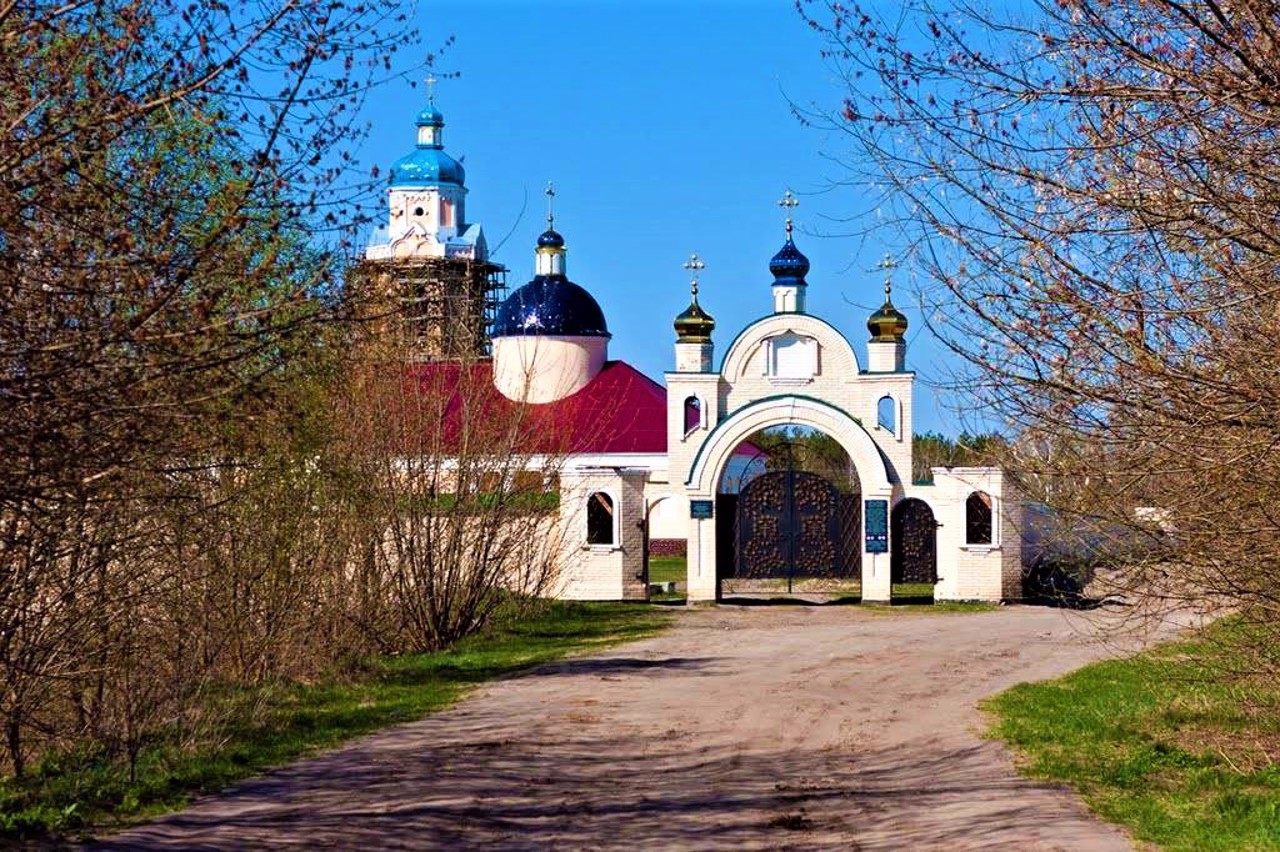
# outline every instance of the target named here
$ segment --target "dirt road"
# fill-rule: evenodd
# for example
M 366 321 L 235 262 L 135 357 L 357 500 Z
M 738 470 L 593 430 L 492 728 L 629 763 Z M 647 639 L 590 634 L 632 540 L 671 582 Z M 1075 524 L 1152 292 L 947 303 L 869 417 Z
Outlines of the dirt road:
M 729 849 L 1131 849 L 1123 832 L 1094 820 L 1066 790 L 1019 778 L 1005 749 L 978 736 L 984 724 L 976 701 L 1020 681 L 1056 676 L 1112 652 L 1088 638 L 1094 621 L 1054 610 L 1018 606 L 977 614 L 880 615 L 850 607 L 755 607 L 681 612 L 678 626 L 658 638 L 542 668 L 486 687 L 448 713 L 381 733 L 196 803 L 186 811 L 115 837 L 104 848 L 153 849 L 298 848 Z

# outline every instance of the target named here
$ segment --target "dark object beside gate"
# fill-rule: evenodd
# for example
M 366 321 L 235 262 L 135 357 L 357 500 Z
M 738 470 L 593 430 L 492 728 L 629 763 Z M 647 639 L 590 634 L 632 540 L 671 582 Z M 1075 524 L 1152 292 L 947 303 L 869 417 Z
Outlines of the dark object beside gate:
M 937 582 L 936 530 L 937 526 L 932 510 L 923 500 L 908 498 L 899 502 L 893 509 L 891 515 L 891 544 L 890 571 L 892 583 L 932 584 Z

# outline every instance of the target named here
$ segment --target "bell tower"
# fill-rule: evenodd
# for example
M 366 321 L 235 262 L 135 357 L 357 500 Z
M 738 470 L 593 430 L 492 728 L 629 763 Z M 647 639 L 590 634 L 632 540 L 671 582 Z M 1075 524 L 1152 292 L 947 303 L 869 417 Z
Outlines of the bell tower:
M 356 274 L 367 279 L 370 294 L 384 303 L 379 309 L 384 317 L 398 320 L 385 327 L 397 334 L 415 360 L 425 360 L 485 355 L 490 347 L 489 332 L 494 314 L 505 293 L 505 268 L 489 261 L 487 244 L 480 224 L 467 222 L 465 172 L 461 163 L 445 152 L 443 142 L 444 115 L 434 104 L 435 76 L 427 76 L 428 103 L 416 116 L 415 148 L 391 166 L 386 221 L 373 234 Z

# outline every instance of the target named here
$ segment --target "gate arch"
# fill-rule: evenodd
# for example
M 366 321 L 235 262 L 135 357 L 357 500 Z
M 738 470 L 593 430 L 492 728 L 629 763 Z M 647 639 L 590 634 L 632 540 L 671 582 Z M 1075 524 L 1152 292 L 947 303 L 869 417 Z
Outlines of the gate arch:
M 684 486 L 693 506 L 714 504 L 716 511 L 692 517 L 689 530 L 688 586 L 691 599 L 713 600 L 719 597 L 719 568 L 724 560 L 718 555 L 733 543 L 722 534 L 731 527 L 717 523 L 715 517 L 727 510 L 732 511 L 730 495 L 717 495 L 717 486 L 734 450 L 754 433 L 771 427 L 798 426 L 810 428 L 827 434 L 843 448 L 856 472 L 863 500 L 893 500 L 894 485 L 888 462 L 860 421 L 835 405 L 810 397 L 789 394 L 760 399 L 743 406 L 719 422 L 700 445 L 691 464 Z M 874 559 L 868 559 L 862 542 L 857 542 L 864 596 L 870 591 L 875 601 L 889 598 L 888 564 L 876 569 Z M 857 529 L 862 527 L 862 506 L 857 506 Z
M 713 497 L 724 468 L 736 447 L 756 432 L 770 427 L 794 425 L 808 427 L 825 433 L 838 442 L 848 455 L 855 468 L 865 496 L 891 496 L 892 486 L 886 461 L 874 441 L 859 421 L 834 405 L 814 398 L 796 395 L 788 395 L 761 399 L 744 406 L 715 426 L 698 449 L 685 485 L 693 496 Z

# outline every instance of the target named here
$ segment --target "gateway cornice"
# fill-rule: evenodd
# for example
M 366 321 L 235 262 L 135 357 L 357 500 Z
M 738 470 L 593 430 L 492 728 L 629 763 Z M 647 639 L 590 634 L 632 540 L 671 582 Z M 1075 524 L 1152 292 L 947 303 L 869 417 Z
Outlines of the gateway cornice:
M 729 381 L 734 381 L 744 375 L 746 364 L 753 352 L 767 340 L 791 332 L 812 337 L 821 345 L 845 351 L 857 370 L 852 378 L 862 375 L 862 369 L 856 353 L 846 337 L 835 326 L 820 318 L 809 314 L 795 313 L 773 313 L 757 319 L 743 328 L 730 344 L 722 361 L 720 374 Z

